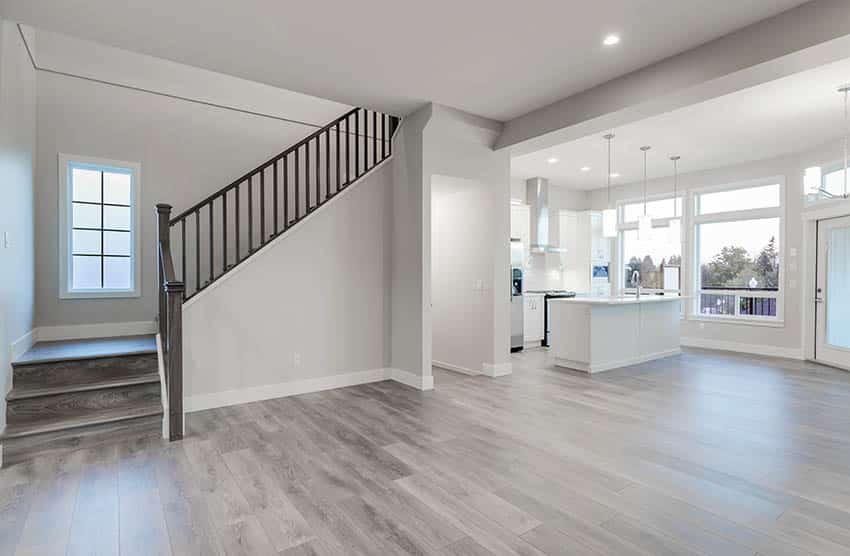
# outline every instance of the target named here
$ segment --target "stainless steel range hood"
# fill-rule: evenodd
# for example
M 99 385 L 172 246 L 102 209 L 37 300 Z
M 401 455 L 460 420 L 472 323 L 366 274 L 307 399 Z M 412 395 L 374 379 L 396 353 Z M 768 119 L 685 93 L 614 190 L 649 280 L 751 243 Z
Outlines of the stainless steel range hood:
M 532 253 L 539 253 L 552 252 L 559 253 L 565 251 L 559 248 L 557 234 L 555 233 L 550 234 L 549 191 L 548 179 L 537 177 L 526 180 L 526 198 L 530 208 L 530 249 Z

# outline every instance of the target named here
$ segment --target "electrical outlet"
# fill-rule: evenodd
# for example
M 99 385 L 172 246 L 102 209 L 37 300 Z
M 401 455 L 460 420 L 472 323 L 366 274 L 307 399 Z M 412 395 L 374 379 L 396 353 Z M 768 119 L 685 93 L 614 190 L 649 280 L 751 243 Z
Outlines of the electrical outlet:
M 293 364 L 296 368 L 301 366 L 301 354 L 297 352 L 293 354 Z

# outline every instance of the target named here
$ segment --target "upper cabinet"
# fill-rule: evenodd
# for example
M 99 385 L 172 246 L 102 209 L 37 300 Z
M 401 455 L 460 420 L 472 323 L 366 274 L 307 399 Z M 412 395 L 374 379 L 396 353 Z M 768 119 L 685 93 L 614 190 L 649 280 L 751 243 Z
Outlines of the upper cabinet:
M 523 259 L 523 266 L 526 266 L 526 262 L 529 254 L 530 238 L 530 208 L 526 205 L 511 205 L 511 239 L 519 239 L 522 245 Z
M 612 245 L 611 240 L 602 237 L 602 220 L 601 213 L 593 211 L 561 211 L 559 216 L 560 226 L 560 245 L 567 250 L 562 254 L 565 287 L 578 293 L 596 295 L 607 295 L 606 290 L 610 291 L 609 275 Z

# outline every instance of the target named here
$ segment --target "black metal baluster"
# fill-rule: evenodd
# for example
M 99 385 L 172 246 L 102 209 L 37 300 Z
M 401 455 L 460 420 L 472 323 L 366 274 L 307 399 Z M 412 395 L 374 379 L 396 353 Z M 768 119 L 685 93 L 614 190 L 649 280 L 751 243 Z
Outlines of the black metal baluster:
M 330 131 L 326 130 L 324 133 L 325 139 L 325 200 L 329 199 L 331 195 L 330 184 L 331 181 L 330 176 Z
M 283 155 L 283 207 L 284 225 L 284 229 L 288 228 L 290 223 L 289 219 L 288 186 L 288 154 Z
M 335 190 L 335 194 L 339 192 L 340 186 L 340 180 L 341 172 L 340 165 L 341 161 L 340 154 L 340 124 L 338 120 L 335 127 L 336 131 L 336 173 Z
M 266 241 L 265 230 L 265 196 L 266 198 L 265 189 L 265 167 L 260 172 L 260 193 L 261 197 L 260 202 L 260 241 L 259 246 L 264 245 Z
M 214 259 L 214 251 L 213 244 L 214 246 L 213 217 L 213 208 L 214 202 L 210 200 L 209 205 L 209 254 L 210 258 L 209 263 L 209 275 L 210 277 L 209 282 L 211 283 L 214 278 L 214 267 L 213 263 Z
M 182 273 L 181 278 L 185 285 L 186 281 L 186 226 L 185 217 L 181 219 L 181 241 L 182 247 L 181 251 L 182 267 Z
M 196 227 L 196 292 L 200 290 L 200 209 L 196 209 L 195 213 Z
M 248 177 L 248 228 L 249 250 L 249 256 L 253 250 L 253 176 Z
M 387 147 L 386 143 L 387 137 L 386 138 L 387 124 L 387 115 L 382 113 L 381 118 L 381 123 L 382 121 L 381 127 L 382 131 L 381 135 L 382 153 L 382 160 L 386 158 L 387 154 Z
M 222 206 L 223 226 L 222 230 L 223 238 L 223 244 L 222 255 L 223 259 L 222 266 L 222 273 L 227 272 L 227 191 L 225 191 L 222 197 Z
M 377 120 L 377 112 L 373 111 L 372 113 L 373 119 L 372 129 L 373 133 L 373 145 L 372 162 L 372 166 L 376 165 L 377 161 L 377 147 L 378 143 Z
M 235 238 L 236 238 L 235 245 L 235 251 L 236 255 L 235 260 L 235 264 L 241 263 L 240 238 L 241 238 L 240 217 L 240 184 L 236 184 L 235 222 L 235 231 L 236 229 Z
M 355 113 L 355 134 L 354 132 L 355 140 L 355 179 L 360 178 L 360 160 L 359 151 L 360 137 L 359 132 L 360 128 L 359 123 L 359 109 Z
M 305 162 L 304 166 L 305 174 L 305 197 L 306 209 L 305 214 L 309 214 L 311 212 L 310 195 L 310 146 L 309 140 L 304 146 L 305 148 Z
M 319 207 L 321 203 L 320 178 L 321 145 L 320 144 L 320 134 L 316 136 L 316 144 L 315 177 L 315 208 Z
M 274 205 L 273 216 L 274 230 L 273 235 L 277 235 L 278 231 L 278 162 L 276 159 L 273 164 L 273 180 L 274 184 L 273 189 L 273 199 Z
M 294 167 L 294 182 L 295 204 L 295 220 L 298 221 L 301 216 L 300 209 L 299 176 L 299 151 L 300 147 L 296 147 L 294 154 L 294 160 L 295 164 Z
M 345 179 L 346 177 L 345 186 L 347 186 L 350 182 L 350 117 L 346 115 L 345 122 L 345 149 L 346 147 L 345 156 L 345 162 L 346 166 Z

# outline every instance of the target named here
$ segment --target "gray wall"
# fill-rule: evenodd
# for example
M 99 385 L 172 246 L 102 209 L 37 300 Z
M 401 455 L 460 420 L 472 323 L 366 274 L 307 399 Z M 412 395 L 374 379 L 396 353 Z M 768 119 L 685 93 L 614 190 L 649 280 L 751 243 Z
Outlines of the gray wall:
M 33 205 L 33 165 L 36 137 L 35 74 L 16 27 L 12 22 L 0 21 L 0 200 L 0 304 L 0 383 L 4 394 L 10 386 L 10 345 L 33 329 L 34 238 Z M 0 427 L 5 425 L 5 395 L 0 400 Z M 2 244 L 4 231 L 9 234 L 9 247 Z
M 154 205 L 160 201 L 172 204 L 176 212 L 190 206 L 313 131 L 313 127 L 193 103 L 185 101 L 45 72 L 38 72 L 38 140 L 36 204 L 37 232 L 36 325 L 43 326 L 145 321 L 154 320 L 156 308 L 156 283 Z M 141 162 L 142 297 L 133 299 L 85 300 L 78 299 L 62 300 L 58 299 L 58 153 L 62 153 Z

